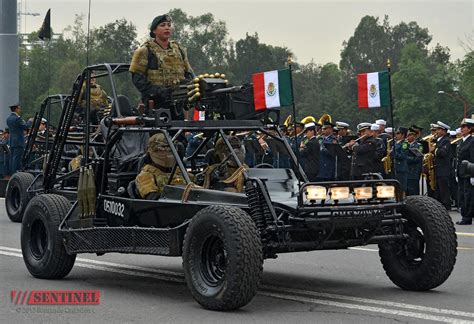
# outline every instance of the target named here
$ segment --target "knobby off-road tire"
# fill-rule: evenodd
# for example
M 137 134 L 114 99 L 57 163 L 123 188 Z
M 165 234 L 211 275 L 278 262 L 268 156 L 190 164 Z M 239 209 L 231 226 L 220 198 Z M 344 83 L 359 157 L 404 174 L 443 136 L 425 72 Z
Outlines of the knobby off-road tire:
M 263 269 L 263 258 L 261 241 L 256 226 L 249 215 L 239 208 L 227 206 L 210 206 L 201 210 L 194 216 L 187 229 L 184 240 L 183 261 L 183 266 L 187 285 L 196 301 L 206 309 L 215 310 L 235 310 L 249 303 L 257 292 Z
M 5 203 L 7 214 L 10 220 L 17 223 L 21 222 L 27 205 L 31 197 L 27 192 L 28 187 L 32 184 L 34 180 L 34 176 L 32 174 L 24 172 L 16 172 L 10 179 L 6 188 Z
M 406 209 L 402 215 L 408 222 L 404 224 L 404 233 L 410 235 L 406 241 L 379 243 L 379 253 L 384 270 L 393 283 L 405 290 L 422 291 L 432 289 L 442 284 L 448 278 L 452 271 L 456 260 L 457 250 L 457 240 L 453 223 L 446 209 L 437 201 L 429 197 L 421 196 L 411 196 L 406 198 Z
M 71 270 L 74 264 L 76 258 L 75 254 L 71 255 L 67 254 L 60 234 L 58 228 L 62 218 L 66 215 L 70 208 L 70 202 L 63 196 L 51 194 L 43 194 L 34 197 L 28 205 L 25 214 L 22 224 L 21 235 L 21 243 L 23 258 L 29 272 L 35 277 L 43 279 L 59 279 L 65 277 Z

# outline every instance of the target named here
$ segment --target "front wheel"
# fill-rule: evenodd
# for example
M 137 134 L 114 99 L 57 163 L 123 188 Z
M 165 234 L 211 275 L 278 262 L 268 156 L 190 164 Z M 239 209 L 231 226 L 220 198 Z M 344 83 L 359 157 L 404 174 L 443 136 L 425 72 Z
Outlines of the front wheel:
M 31 197 L 27 192 L 28 187 L 32 184 L 34 180 L 34 176 L 32 174 L 25 172 L 15 172 L 10 179 L 7 186 L 5 198 L 6 211 L 8 216 L 11 221 L 19 223 L 22 221 L 25 210 L 29 201 Z
M 62 236 L 58 229 L 61 221 L 70 209 L 70 202 L 63 196 L 51 194 L 43 194 L 34 197 L 28 205 L 26 209 L 22 224 L 21 235 L 21 243 L 23 258 L 28 271 L 35 277 L 43 279 L 59 279 L 65 277 L 71 270 L 74 264 L 76 258 L 75 254 L 71 255 L 67 254 L 65 247 L 63 243 Z
M 379 244 L 379 254 L 385 271 L 392 282 L 403 289 L 417 291 L 423 291 L 435 288 L 443 283 L 448 278 L 452 271 L 456 260 L 457 250 L 457 239 L 453 223 L 446 209 L 437 201 L 429 197 L 421 196 L 408 196 L 406 200 L 406 209 L 402 212 L 403 217 L 407 222 L 403 225 L 404 233 L 409 235 L 405 241 L 387 242 Z
M 194 216 L 187 229 L 184 241 L 183 264 L 186 282 L 195 300 L 205 308 L 213 310 L 233 310 L 245 306 L 256 294 L 263 270 L 263 262 L 262 247 L 257 228 L 249 215 L 239 208 L 227 206 L 210 206 L 201 210 Z

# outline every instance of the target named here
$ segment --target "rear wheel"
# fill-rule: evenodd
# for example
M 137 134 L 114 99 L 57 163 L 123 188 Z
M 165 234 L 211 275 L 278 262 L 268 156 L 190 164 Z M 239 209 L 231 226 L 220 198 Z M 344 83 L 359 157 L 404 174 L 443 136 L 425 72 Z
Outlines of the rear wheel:
M 184 242 L 183 265 L 187 284 L 195 300 L 205 308 L 213 310 L 234 310 L 246 305 L 256 294 L 263 269 L 263 261 L 261 241 L 255 224 L 247 213 L 238 208 L 226 206 L 211 206 L 203 209 L 194 216 L 187 229 Z
M 30 195 L 27 194 L 27 190 L 29 186 L 33 183 L 34 177 L 32 174 L 24 172 L 18 172 L 13 174 L 9 181 L 7 186 L 5 198 L 5 202 L 7 214 L 9 218 L 12 222 L 21 222 L 27 205 L 30 199 Z
M 70 203 L 65 197 L 52 194 L 43 194 L 34 197 L 28 205 L 25 214 L 22 224 L 21 235 L 21 243 L 23 258 L 29 272 L 35 277 L 45 279 L 59 279 L 65 277 L 71 270 L 74 264 L 76 256 L 67 254 L 61 235 L 58 229 L 60 222 L 70 209 Z
M 406 200 L 406 208 L 403 212 L 403 216 L 407 221 L 403 226 L 405 234 L 408 234 L 408 239 L 401 241 L 379 243 L 379 254 L 385 271 L 393 283 L 402 288 L 407 290 L 422 291 L 432 289 L 440 285 L 448 278 L 452 271 L 456 260 L 457 250 L 457 240 L 453 223 L 446 209 L 437 201 L 429 197 L 421 196 L 408 196 Z

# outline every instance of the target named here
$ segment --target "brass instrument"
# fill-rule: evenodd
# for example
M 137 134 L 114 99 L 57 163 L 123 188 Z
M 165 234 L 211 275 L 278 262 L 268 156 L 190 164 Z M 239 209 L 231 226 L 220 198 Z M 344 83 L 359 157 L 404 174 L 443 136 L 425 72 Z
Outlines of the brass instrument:
M 330 115 L 326 113 L 322 115 L 318 122 L 321 126 L 322 125 L 326 122 L 328 122 L 332 124 L 332 119 L 331 115 Z
M 434 153 L 430 152 L 427 153 L 423 155 L 423 170 L 426 172 L 424 173 L 427 178 L 427 180 L 429 183 L 430 187 L 433 191 L 436 190 L 436 178 L 434 164 Z M 436 147 L 436 143 L 434 140 L 436 139 L 435 135 L 429 135 L 422 138 L 427 141 L 428 141 L 430 149 L 434 149 Z
M 453 146 L 453 144 L 457 144 L 461 139 L 462 141 L 462 137 L 458 137 L 460 138 L 456 138 L 450 141 L 452 142 L 450 142 Z
M 316 119 L 312 116 L 307 116 L 301 120 L 302 125 L 303 124 L 306 124 L 312 122 L 316 122 Z
M 429 134 L 431 135 L 428 135 L 422 138 L 423 141 L 427 141 L 430 142 L 434 140 L 435 139 L 435 135 L 433 134 Z
M 361 136 L 355 139 L 354 142 L 356 143 L 368 136 L 369 135 L 364 135 L 362 136 Z M 351 141 L 342 146 L 343 149 L 347 148 L 351 142 Z
M 291 114 L 285 119 L 285 120 L 283 124 L 286 128 L 289 128 L 293 121 L 293 118 Z
M 387 151 L 386 156 L 382 158 L 382 162 L 383 164 L 384 170 L 387 175 L 391 173 L 392 171 L 392 155 L 391 157 L 392 151 L 392 145 L 393 139 L 389 139 L 387 142 Z

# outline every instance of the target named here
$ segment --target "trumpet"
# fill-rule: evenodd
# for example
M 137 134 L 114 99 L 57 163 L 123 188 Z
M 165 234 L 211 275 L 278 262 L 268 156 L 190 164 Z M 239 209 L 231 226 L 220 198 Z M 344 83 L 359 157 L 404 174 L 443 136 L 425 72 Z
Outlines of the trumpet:
M 362 136 L 361 136 L 355 139 L 354 142 L 354 143 L 358 143 L 361 140 L 368 136 L 369 135 L 364 135 Z M 344 149 L 348 147 L 349 147 L 349 146 L 352 141 L 351 141 L 347 143 L 343 146 L 341 147 Z

